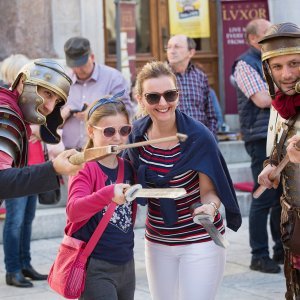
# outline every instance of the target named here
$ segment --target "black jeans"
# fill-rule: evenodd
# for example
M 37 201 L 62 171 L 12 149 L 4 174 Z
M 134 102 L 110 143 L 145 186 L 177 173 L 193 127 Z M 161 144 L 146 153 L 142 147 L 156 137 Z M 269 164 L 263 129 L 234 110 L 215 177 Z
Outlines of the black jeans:
M 254 259 L 255 258 L 269 256 L 269 254 L 267 224 L 269 212 L 270 214 L 270 226 L 272 238 L 275 243 L 273 249 L 275 253 L 279 253 L 283 250 L 281 241 L 280 224 L 281 209 L 280 202 L 280 197 L 282 193 L 282 188 L 280 184 L 277 190 L 273 189 L 267 190 L 257 199 L 252 198 L 249 217 L 249 232 L 251 252 Z M 257 182 L 258 176 L 263 168 L 263 163 L 266 158 L 266 139 L 262 139 L 254 142 L 246 142 L 245 145 L 246 150 L 251 158 L 251 166 L 254 183 L 254 190 L 256 190 L 259 185 Z

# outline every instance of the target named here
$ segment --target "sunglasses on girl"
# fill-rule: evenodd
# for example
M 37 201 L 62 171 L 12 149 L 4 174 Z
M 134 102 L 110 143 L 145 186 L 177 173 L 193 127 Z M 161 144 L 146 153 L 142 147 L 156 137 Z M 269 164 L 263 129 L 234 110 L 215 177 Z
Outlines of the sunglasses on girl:
M 146 101 L 151 105 L 158 104 L 161 98 L 162 95 L 166 101 L 169 102 L 173 102 L 177 100 L 178 96 L 179 93 L 177 89 L 173 89 L 175 90 L 168 90 L 162 93 L 155 92 L 147 93 L 144 94 Z
M 123 125 L 118 128 L 112 127 L 104 127 L 106 128 L 95 126 L 91 126 L 96 129 L 101 130 L 104 136 L 110 138 L 108 137 L 112 137 L 117 133 L 115 132 L 119 132 L 120 136 L 126 137 L 127 136 L 131 133 L 132 126 L 130 125 Z

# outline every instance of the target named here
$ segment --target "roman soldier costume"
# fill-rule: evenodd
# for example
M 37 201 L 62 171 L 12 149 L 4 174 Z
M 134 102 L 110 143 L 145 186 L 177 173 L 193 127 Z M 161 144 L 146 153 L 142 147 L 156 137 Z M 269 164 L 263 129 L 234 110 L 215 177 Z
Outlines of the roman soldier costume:
M 267 163 L 277 165 L 283 158 L 286 154 L 287 140 L 296 134 L 300 136 L 300 81 L 297 82 L 293 88 L 296 93 L 293 95 L 287 95 L 285 91 L 281 90 L 275 91 L 276 82 L 274 81 L 268 59 L 283 55 L 300 54 L 300 29 L 297 25 L 290 23 L 282 23 L 270 27 L 265 36 L 260 42 L 262 49 L 262 61 L 264 74 L 269 87 L 270 94 L 273 99 L 268 131 L 267 154 L 269 157 Z M 300 164 L 297 164 L 289 162 L 282 173 L 283 194 L 281 198 L 282 213 L 281 218 L 281 233 L 285 254 L 284 269 L 287 289 L 286 296 L 287 300 L 300 299 Z M 300 69 L 299 71 L 299 81 L 300 79 Z
M 48 59 L 38 59 L 27 64 L 22 68 L 12 86 L 11 89 L 0 88 L 0 206 L 1 204 L 1 199 L 17 197 L 24 195 L 36 194 L 59 188 L 52 162 L 47 162 L 43 164 L 26 167 L 27 163 L 27 157 L 28 139 L 31 134 L 30 124 L 36 124 L 40 125 L 40 135 L 42 140 L 47 143 L 54 144 L 59 142 L 60 138 L 57 133 L 57 129 L 63 122 L 60 112 L 61 107 L 66 103 L 71 83 L 71 79 L 66 75 L 62 67 L 55 61 Z M 50 114 L 46 116 L 40 113 L 39 108 L 45 101 L 38 93 L 38 87 L 43 87 L 50 90 L 59 96 L 59 100 Z M 23 87 L 21 95 L 18 93 L 17 86 L 21 79 L 23 83 Z
M 60 65 L 51 60 L 45 59 L 40 59 L 27 64 L 21 69 L 10 90 L 1 89 L 0 112 L 0 150 L 12 157 L 14 162 L 14 167 L 21 167 L 26 165 L 27 155 L 27 141 L 30 134 L 29 124 L 36 124 L 41 125 L 40 130 L 41 138 L 44 142 L 54 144 L 59 142 L 60 138 L 56 131 L 58 127 L 63 121 L 60 112 L 60 108 L 67 100 L 68 93 L 71 82 L 70 78 L 66 75 Z M 61 101 L 57 103 L 52 113 L 45 117 L 38 110 L 39 106 L 45 101 L 37 92 L 37 86 L 41 86 L 54 92 L 61 97 Z M 24 87 L 21 96 L 15 89 L 22 76 Z

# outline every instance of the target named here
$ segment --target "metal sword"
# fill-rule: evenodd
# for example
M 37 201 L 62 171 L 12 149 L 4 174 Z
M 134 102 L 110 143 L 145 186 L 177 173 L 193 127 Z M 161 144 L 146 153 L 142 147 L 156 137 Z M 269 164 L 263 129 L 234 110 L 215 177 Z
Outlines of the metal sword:
M 186 194 L 186 190 L 183 188 L 142 188 L 142 185 L 138 184 L 132 186 L 126 190 L 125 195 L 126 201 L 130 202 L 134 200 L 134 199 L 138 197 L 145 198 L 169 198 L 173 199 L 177 198 Z
M 198 224 L 203 226 L 214 242 L 217 245 L 221 247 L 226 248 L 229 246 L 229 243 L 218 230 L 215 226 L 213 222 L 213 217 L 209 215 L 204 213 L 196 214 L 194 215 L 194 209 L 203 205 L 200 203 L 196 203 L 190 206 L 190 208 L 192 213 L 194 223 Z

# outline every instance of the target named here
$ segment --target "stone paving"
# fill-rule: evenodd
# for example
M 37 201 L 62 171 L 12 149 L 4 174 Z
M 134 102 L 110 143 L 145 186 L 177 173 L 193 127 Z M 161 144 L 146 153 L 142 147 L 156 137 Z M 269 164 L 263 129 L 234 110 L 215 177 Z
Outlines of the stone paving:
M 271 300 L 284 300 L 285 285 L 283 272 L 276 274 L 268 274 L 252 271 L 248 267 L 250 260 L 250 256 L 248 244 L 248 218 L 244 217 L 241 229 L 236 233 L 227 229 L 227 238 L 230 243 L 227 255 L 227 263 L 223 281 L 217 295 L 216 300 L 231 300 L 235 299 L 250 300 L 270 299 Z M 7 286 L 5 283 L 5 273 L 3 259 L 3 248 L 1 244 L 0 255 L 0 299 L 13 300 L 53 300 L 64 299 L 51 290 L 46 282 L 34 282 L 34 287 L 25 289 Z M 55 238 L 51 239 L 43 239 L 32 241 L 32 264 L 40 273 L 47 273 L 55 257 L 61 238 Z M 135 229 L 135 254 L 137 285 L 135 296 L 135 300 L 151 300 L 148 288 L 144 262 L 144 245 L 143 228 Z M 198 294 L 201 295 L 201 290 Z

